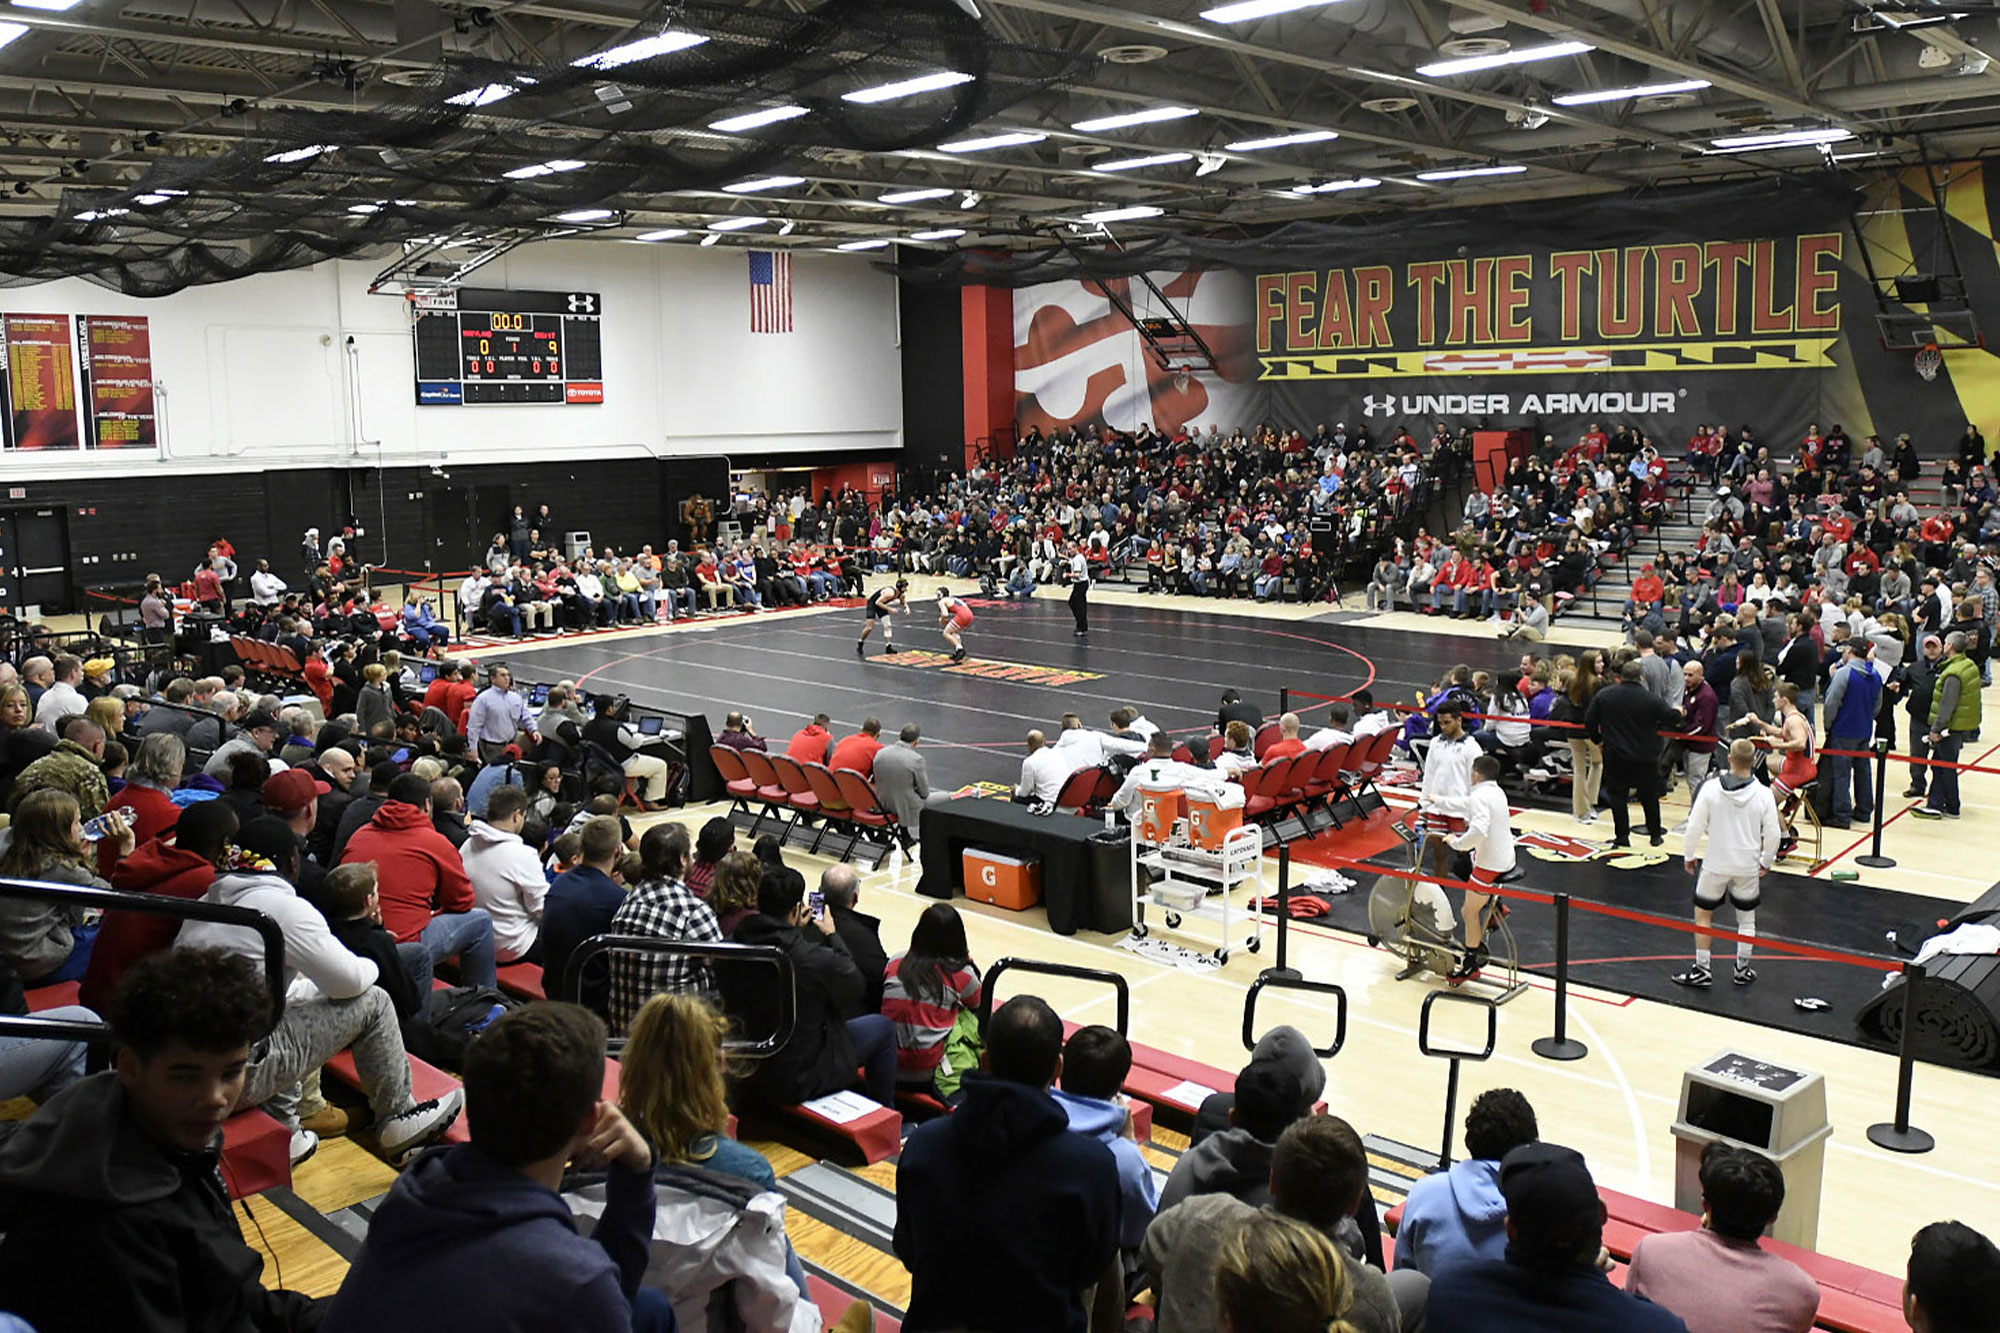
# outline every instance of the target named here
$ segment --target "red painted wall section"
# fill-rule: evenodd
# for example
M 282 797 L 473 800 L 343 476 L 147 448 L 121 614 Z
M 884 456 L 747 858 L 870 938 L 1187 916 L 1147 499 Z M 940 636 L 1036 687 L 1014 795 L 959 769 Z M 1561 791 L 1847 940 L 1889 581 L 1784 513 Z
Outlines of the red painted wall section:
M 831 489 L 836 497 L 847 487 L 852 487 L 872 500 L 878 499 L 883 491 L 893 489 L 896 477 L 896 464 L 894 460 L 845 464 L 813 469 L 811 496 L 815 504 L 826 490 Z
M 962 289 L 963 346 L 966 464 L 969 470 L 977 458 L 977 441 L 983 438 L 996 445 L 1011 441 L 1014 409 L 1013 324 L 1013 293 L 1006 289 L 970 286 Z

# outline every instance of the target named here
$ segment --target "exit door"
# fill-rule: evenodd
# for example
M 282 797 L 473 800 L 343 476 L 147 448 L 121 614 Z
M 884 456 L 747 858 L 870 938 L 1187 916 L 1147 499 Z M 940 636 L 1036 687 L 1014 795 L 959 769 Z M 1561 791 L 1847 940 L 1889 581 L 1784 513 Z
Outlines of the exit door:
M 59 507 L 0 509 L 0 611 L 19 616 L 25 607 L 36 606 L 40 616 L 70 614 L 77 606 L 70 564 L 66 511 Z

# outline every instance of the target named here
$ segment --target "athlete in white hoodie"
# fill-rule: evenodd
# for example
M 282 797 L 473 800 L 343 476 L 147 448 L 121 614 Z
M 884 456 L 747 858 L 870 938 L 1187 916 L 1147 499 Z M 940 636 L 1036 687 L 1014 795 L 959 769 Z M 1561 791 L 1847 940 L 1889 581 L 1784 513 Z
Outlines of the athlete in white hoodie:
M 316 1142 L 298 1123 L 300 1080 L 351 1046 L 359 1080 L 373 1110 L 379 1143 L 386 1156 L 397 1162 L 448 1130 L 462 1108 L 463 1093 L 456 1089 L 442 1099 L 413 1100 L 410 1068 L 393 1004 L 376 982 L 377 965 L 352 953 L 332 933 L 322 913 L 295 893 L 300 841 L 283 821 L 266 815 L 241 827 L 204 901 L 250 908 L 275 922 L 283 937 L 287 990 L 283 1014 L 276 1028 L 257 1045 L 247 1071 L 239 1107 L 260 1106 L 294 1130 L 293 1163 L 309 1155 Z M 206 947 L 242 955 L 261 966 L 265 957 L 263 936 L 247 927 L 189 920 L 176 936 L 176 948 Z
M 1697 876 L 1694 893 L 1696 927 L 1705 930 L 1712 925 L 1715 911 L 1727 898 L 1734 910 L 1737 933 L 1747 938 L 1738 941 L 1733 981 L 1740 986 L 1757 980 L 1751 957 L 1761 879 L 1773 866 L 1783 835 L 1774 796 L 1751 775 L 1757 749 L 1749 739 L 1738 739 L 1728 748 L 1729 774 L 1702 787 L 1690 813 L 1684 843 L 1686 869 Z M 1697 932 L 1694 966 L 1672 977 L 1677 984 L 1703 989 L 1712 985 L 1711 936 Z
M 1516 866 L 1516 853 L 1507 800 L 1498 780 L 1502 765 L 1496 756 L 1481 754 L 1470 766 L 1471 790 L 1464 796 L 1431 796 L 1424 802 L 1427 808 L 1466 822 L 1463 830 L 1444 839 L 1454 849 L 1471 853 L 1471 883 L 1491 887 Z M 1463 914 L 1467 950 L 1447 979 L 1457 984 L 1475 977 L 1488 959 L 1483 944 L 1487 913 L 1494 896 L 1467 889 Z

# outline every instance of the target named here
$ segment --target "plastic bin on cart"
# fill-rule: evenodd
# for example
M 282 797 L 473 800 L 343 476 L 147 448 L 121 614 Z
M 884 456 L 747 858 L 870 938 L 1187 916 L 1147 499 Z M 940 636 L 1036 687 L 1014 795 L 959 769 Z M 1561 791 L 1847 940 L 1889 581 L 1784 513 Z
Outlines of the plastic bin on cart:
M 1220 850 L 1229 834 L 1242 825 L 1246 793 L 1243 787 L 1234 783 L 1225 783 L 1218 789 L 1191 789 L 1185 793 L 1189 841 L 1193 846 L 1211 851 Z

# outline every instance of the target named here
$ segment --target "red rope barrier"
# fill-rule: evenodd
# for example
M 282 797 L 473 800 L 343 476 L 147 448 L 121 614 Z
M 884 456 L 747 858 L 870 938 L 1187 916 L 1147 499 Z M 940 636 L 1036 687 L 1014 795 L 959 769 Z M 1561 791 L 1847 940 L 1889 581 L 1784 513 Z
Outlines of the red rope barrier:
M 1570 896 L 1572 909 L 1622 919 L 1688 934 L 1699 934 L 1736 942 L 1745 942 L 1805 958 L 1864 967 L 1876 972 L 1900 969 L 1900 960 L 1854 954 L 1762 935 L 1750 936 L 1713 926 L 1702 928 L 1692 923 Z M 1555 902 L 1551 895 L 1499 885 L 1485 886 L 1467 881 L 1438 877 L 1335 856 L 1333 860 L 1341 867 L 1370 872 L 1483 894 L 1546 904 Z

